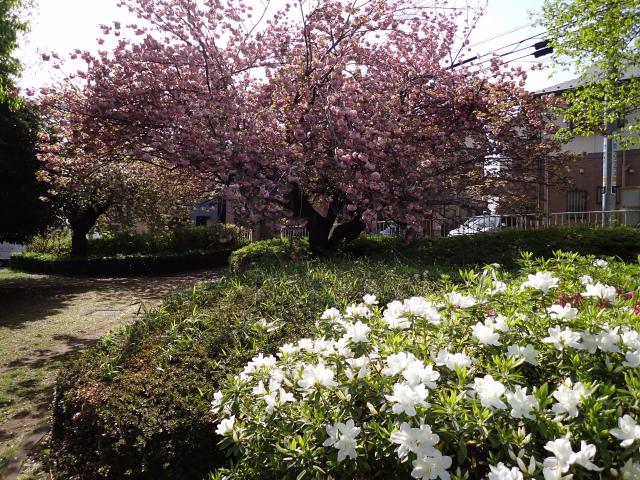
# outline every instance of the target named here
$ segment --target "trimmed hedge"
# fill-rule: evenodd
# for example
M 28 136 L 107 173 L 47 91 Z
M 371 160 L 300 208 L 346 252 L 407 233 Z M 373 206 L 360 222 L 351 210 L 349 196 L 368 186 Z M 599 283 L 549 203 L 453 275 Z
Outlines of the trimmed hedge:
M 427 267 L 435 265 L 483 265 L 489 263 L 499 263 L 508 267 L 513 267 L 521 251 L 528 251 L 537 257 L 549 257 L 557 250 L 570 251 L 585 255 L 614 256 L 626 261 L 634 261 L 640 252 L 640 229 L 628 227 L 603 228 L 595 227 L 558 227 L 549 229 L 521 231 L 512 230 L 452 237 L 433 237 L 408 241 L 393 237 L 371 237 L 363 236 L 347 245 L 342 253 L 352 257 L 367 257 L 377 259 L 394 258 L 402 262 L 408 262 Z M 233 252 L 230 259 L 231 268 L 237 271 L 256 263 L 273 265 L 287 263 L 307 256 L 307 239 L 274 239 L 249 245 Z
M 166 273 L 204 268 L 222 267 L 228 265 L 231 249 L 214 252 L 191 252 L 183 254 L 165 255 L 161 256 L 151 255 L 138 255 L 98 258 L 56 257 L 52 255 L 40 254 L 30 252 L 12 255 L 10 265 L 11 269 L 32 273 L 57 274 L 74 274 L 98 276 L 137 275 L 146 275 Z

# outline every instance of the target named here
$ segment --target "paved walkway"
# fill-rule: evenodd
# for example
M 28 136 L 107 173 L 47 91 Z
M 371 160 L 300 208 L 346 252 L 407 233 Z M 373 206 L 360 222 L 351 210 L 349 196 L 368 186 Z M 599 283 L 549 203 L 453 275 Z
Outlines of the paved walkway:
M 219 269 L 178 275 L 157 277 L 135 277 L 102 279 L 79 277 L 30 275 L 26 277 L 0 280 L 0 479 L 13 480 L 25 471 L 25 459 L 48 431 L 49 406 L 52 397 L 55 375 L 64 362 L 111 330 L 133 321 L 145 311 L 158 305 L 163 298 L 178 290 L 189 288 L 196 282 L 216 280 L 226 271 Z

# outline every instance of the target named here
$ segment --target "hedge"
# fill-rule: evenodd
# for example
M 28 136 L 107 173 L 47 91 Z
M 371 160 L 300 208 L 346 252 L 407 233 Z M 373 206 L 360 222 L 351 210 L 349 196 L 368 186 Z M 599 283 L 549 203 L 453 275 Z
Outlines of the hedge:
M 561 227 L 538 230 L 517 231 L 512 230 L 452 237 L 433 237 L 408 241 L 393 237 L 373 237 L 363 236 L 346 246 L 342 253 L 352 258 L 365 256 L 373 259 L 395 258 L 399 261 L 429 267 L 435 265 L 483 265 L 487 263 L 499 263 L 508 267 L 514 266 L 520 251 L 528 251 L 537 257 L 550 257 L 556 250 L 570 251 L 585 255 L 613 256 L 626 261 L 634 261 L 640 252 L 640 229 L 623 226 L 608 228 L 582 226 L 578 227 Z M 237 271 L 256 263 L 272 265 L 282 264 L 308 257 L 308 243 L 306 239 L 275 239 L 255 243 L 234 251 L 230 258 L 231 269 Z
M 222 267 L 227 266 L 232 250 L 222 250 L 214 252 L 191 252 L 183 254 L 165 255 L 136 255 L 100 258 L 96 257 L 90 258 L 64 257 L 60 258 L 50 255 L 29 252 L 11 255 L 10 265 L 11 269 L 32 273 L 55 274 L 74 274 L 98 276 L 141 275 L 159 274 L 205 268 Z

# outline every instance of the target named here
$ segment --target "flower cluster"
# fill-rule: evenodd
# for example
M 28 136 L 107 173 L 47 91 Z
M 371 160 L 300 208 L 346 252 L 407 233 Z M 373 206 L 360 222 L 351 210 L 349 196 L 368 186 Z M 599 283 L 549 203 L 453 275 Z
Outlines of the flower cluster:
M 640 417 L 640 334 L 636 328 L 637 278 L 614 274 L 608 262 L 562 254 L 541 269 L 531 261 L 521 277 L 512 280 L 492 265 L 482 273 L 467 272 L 464 283 L 444 292 L 382 303 L 372 293 L 341 310 L 329 307 L 321 316 L 318 336 L 283 345 L 277 355 L 256 355 L 239 374 L 229 379 L 211 403 L 223 444 L 237 455 L 237 465 L 223 474 L 230 479 L 250 471 L 276 477 L 304 472 L 321 472 L 334 478 L 384 477 L 401 471 L 417 479 L 481 478 L 500 479 L 591 477 L 598 474 L 638 479 L 640 427 L 635 421 Z

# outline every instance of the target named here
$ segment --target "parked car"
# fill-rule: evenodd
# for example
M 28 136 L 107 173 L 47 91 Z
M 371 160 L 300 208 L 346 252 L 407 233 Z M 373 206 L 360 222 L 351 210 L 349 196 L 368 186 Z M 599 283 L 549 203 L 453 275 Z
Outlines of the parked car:
M 499 215 L 487 215 L 483 216 L 478 216 L 467 219 L 464 223 L 457 228 L 450 231 L 448 235 L 451 236 L 466 235 L 487 232 L 498 230 L 505 226 L 505 220 Z
M 378 233 L 382 236 L 397 236 L 399 233 L 399 229 L 398 225 L 394 224 L 391 224 Z

